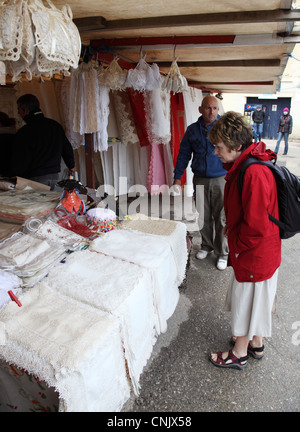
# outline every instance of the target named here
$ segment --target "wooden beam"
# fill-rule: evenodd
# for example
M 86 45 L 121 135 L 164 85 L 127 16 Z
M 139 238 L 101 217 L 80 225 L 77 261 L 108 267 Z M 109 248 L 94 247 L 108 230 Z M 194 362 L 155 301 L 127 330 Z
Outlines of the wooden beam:
M 73 19 L 74 24 L 76 25 L 80 32 L 84 33 L 85 32 L 102 29 L 105 29 L 106 25 L 106 19 L 101 16 L 98 16 L 94 17 L 85 17 L 81 18 Z
M 274 84 L 274 81 L 267 81 L 245 82 L 207 82 L 188 80 L 189 85 L 199 85 L 207 87 L 211 87 L 229 85 L 234 85 L 253 86 L 264 86 L 268 85 L 269 86 Z
M 90 30 L 109 31 L 154 28 L 191 26 L 235 24 L 246 24 L 276 22 L 293 22 L 300 21 L 300 9 L 294 9 L 288 10 L 282 9 L 275 10 L 246 11 L 240 12 L 227 12 L 203 14 L 195 14 L 175 16 L 164 16 L 141 18 L 118 20 L 107 21 L 102 17 L 92 17 L 73 19 L 81 34 Z
M 111 47 L 134 47 L 141 46 L 145 47 L 149 46 L 162 45 L 176 46 L 181 45 L 206 45 L 233 44 L 235 39 L 235 35 L 209 35 L 205 36 L 177 36 L 155 37 L 145 37 L 125 38 L 103 39 L 90 40 L 90 45 L 95 48 L 99 48 L 103 49 Z
M 278 67 L 281 63 L 280 59 L 251 59 L 249 60 L 235 60 L 213 61 L 197 61 L 177 62 L 179 67 L 195 68 L 202 67 Z M 159 60 L 154 62 L 157 63 L 159 67 L 170 67 L 171 62 L 160 62 Z

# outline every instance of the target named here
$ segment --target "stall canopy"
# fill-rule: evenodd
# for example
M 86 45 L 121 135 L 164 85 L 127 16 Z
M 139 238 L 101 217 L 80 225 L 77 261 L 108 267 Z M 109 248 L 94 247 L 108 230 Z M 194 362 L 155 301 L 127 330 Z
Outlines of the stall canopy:
M 300 42 L 300 10 L 292 0 L 270 0 L 263 2 L 256 0 L 245 2 L 238 0 L 223 1 L 167 0 L 128 0 L 121 2 L 90 0 L 81 1 L 67 0 L 73 12 L 74 21 L 79 30 L 83 45 L 90 47 L 96 52 L 99 60 L 110 62 L 114 56 L 119 56 L 121 67 L 135 67 L 142 54 L 147 56 L 145 61 L 157 63 L 161 72 L 167 73 L 175 56 L 182 75 L 186 77 L 189 83 L 203 90 L 207 89 L 215 92 L 246 93 L 276 93 L 288 59 L 296 43 Z M 56 7 L 60 8 L 65 4 L 66 0 L 52 0 Z

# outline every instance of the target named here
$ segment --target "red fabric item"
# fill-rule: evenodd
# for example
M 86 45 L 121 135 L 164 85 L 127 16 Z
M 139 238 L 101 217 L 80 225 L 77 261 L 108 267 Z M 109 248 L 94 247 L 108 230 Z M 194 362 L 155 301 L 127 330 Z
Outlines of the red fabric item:
M 235 162 L 225 177 L 226 181 L 224 196 L 224 206 L 228 229 L 229 263 L 233 268 L 238 282 L 256 282 L 269 279 L 274 273 L 281 263 L 281 242 L 278 226 L 269 220 L 268 212 L 276 218 L 279 216 L 276 183 L 272 173 L 268 167 L 254 164 L 247 168 L 244 178 L 242 197 L 238 189 L 238 176 L 242 163 L 251 155 L 264 160 L 271 159 L 277 156 L 267 150 L 264 142 L 252 144 Z
M 180 144 L 185 132 L 184 106 L 184 101 L 182 93 L 175 94 L 171 91 L 171 148 L 173 159 L 174 166 L 175 168 L 180 145 Z M 181 183 L 183 186 L 186 182 L 186 173 L 185 171 L 181 179 Z
M 141 92 L 128 88 L 127 91 L 129 98 L 133 117 L 137 133 L 141 146 L 147 146 L 151 144 L 151 139 L 147 130 L 147 121 L 146 116 L 145 105 L 144 92 Z

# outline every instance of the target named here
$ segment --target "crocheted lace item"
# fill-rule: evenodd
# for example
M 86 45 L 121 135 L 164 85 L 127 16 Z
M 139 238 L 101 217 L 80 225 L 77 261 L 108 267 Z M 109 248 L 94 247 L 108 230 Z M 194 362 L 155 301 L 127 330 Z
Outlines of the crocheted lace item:
M 168 92 L 173 91 L 173 93 L 181 93 L 187 90 L 188 88 L 188 84 L 186 78 L 182 75 L 181 74 L 177 63 L 177 59 L 174 59 L 170 68 L 170 70 L 168 74 L 164 79 L 163 83 L 162 84 L 162 89 L 165 90 L 170 91 Z
M 18 266 L 19 267 L 28 264 L 42 254 L 50 250 L 50 245 L 46 241 L 21 233 L 17 233 L 12 236 L 8 239 L 0 244 L 0 250 L 1 264 L 2 268 L 5 266 L 9 268 L 11 267 Z
M 38 229 L 32 235 L 40 239 L 44 239 L 51 243 L 63 245 L 66 248 L 75 249 L 85 242 L 85 238 L 78 234 L 67 229 L 52 221 L 48 219 L 38 227 Z
M 137 264 L 151 272 L 153 280 L 155 305 L 159 323 L 158 333 L 166 331 L 167 325 L 167 319 L 171 316 L 174 311 L 179 298 L 179 293 L 178 288 L 179 282 L 182 277 L 182 263 L 178 268 L 179 260 L 184 256 L 183 262 L 186 263 L 187 259 L 187 248 L 185 240 L 185 248 L 177 251 L 175 256 L 173 251 L 174 246 L 182 246 L 183 241 L 176 238 L 182 236 L 182 232 L 177 232 L 175 237 L 171 236 L 159 236 L 147 234 L 138 231 L 120 230 L 114 230 L 96 239 L 90 249 Z M 171 244 L 174 245 L 171 250 Z
M 157 64 L 154 64 L 151 66 L 146 62 L 144 56 L 139 62 L 135 68 L 129 70 L 126 83 L 126 87 L 130 87 L 137 91 L 152 90 L 157 89 L 160 85 L 160 73 Z
M 177 282 L 179 286 L 182 283 L 185 277 L 187 260 L 188 260 L 188 254 L 186 240 L 187 231 L 185 224 L 180 222 L 157 218 L 151 218 L 141 214 L 131 215 L 131 220 L 125 220 L 119 225 L 120 229 L 127 229 L 144 233 L 154 236 L 162 236 L 165 241 L 167 241 L 170 246 L 175 260 L 178 273 L 177 274 Z
M 127 144 L 132 144 L 136 145 L 139 144 L 139 140 L 136 129 L 134 121 L 128 93 L 124 91 L 113 91 L 112 93 L 114 108 L 119 129 L 121 142 L 126 145 Z
M 121 90 L 125 89 L 125 85 L 127 77 L 127 72 L 120 67 L 118 63 L 118 58 L 114 58 L 107 68 L 99 68 L 98 73 L 98 78 L 99 84 L 112 90 Z
M 74 86 L 75 82 L 72 80 L 73 76 L 73 71 L 70 77 L 66 77 L 61 83 L 61 90 L 58 94 L 59 99 L 60 97 L 61 106 L 63 110 L 64 123 L 65 131 L 67 137 L 72 145 L 73 149 L 76 149 L 80 147 L 85 145 L 85 140 L 84 135 L 80 135 L 80 133 L 74 131 L 73 128 L 74 103 L 70 103 L 72 96 L 74 93 Z
M 22 288 L 31 287 L 45 276 L 51 267 L 58 263 L 62 259 L 65 254 L 65 247 L 56 244 L 50 243 L 46 241 L 20 232 L 15 234 L 1 243 L 0 246 L 0 268 L 5 269 L 11 272 L 22 280 Z
M 101 310 L 112 314 L 120 320 L 120 325 L 126 358 L 134 391 L 138 395 L 139 387 L 139 377 L 152 351 L 156 338 L 157 317 L 154 308 L 153 289 L 151 273 L 140 266 L 95 252 L 87 250 L 76 252 L 67 257 L 64 264 L 61 264 L 50 271 L 45 283 L 60 293 Z
M 1 346 L 0 358 L 12 363 L 45 381 L 59 393 L 66 411 L 72 412 L 103 411 L 119 411 L 124 403 L 128 399 L 130 391 L 127 378 L 118 320 L 104 312 L 75 301 L 56 292 L 41 283 L 38 287 L 33 288 L 20 297 L 22 308 L 12 302 L 4 306 L 0 312 L 0 322 L 5 323 L 5 334 L 6 344 Z
M 0 269 L 0 309 L 1 309 L 3 305 L 11 301 L 11 299 L 8 293 L 10 290 L 15 294 L 16 294 L 21 285 L 21 281 L 19 277 L 9 272 Z M 0 344 L 1 346 L 1 341 Z
M 46 0 L 50 7 L 46 8 L 42 2 L 38 0 L 34 0 L 28 4 L 31 12 L 32 21 L 35 27 L 35 34 L 36 44 L 38 49 L 37 54 L 37 61 L 38 67 L 41 72 L 46 72 L 58 70 L 68 70 L 70 67 L 77 68 L 81 50 L 81 42 L 78 30 L 72 20 L 72 13 L 69 6 L 65 6 L 60 10 L 56 8 L 50 0 Z
M 87 64 L 83 62 L 79 66 L 76 71 L 73 71 L 71 79 L 75 82 L 74 88 L 73 111 L 74 109 L 73 124 L 73 130 L 83 135 L 86 133 L 93 133 L 99 131 L 101 127 L 98 115 L 99 105 L 99 91 L 97 79 L 97 72 L 93 67 L 91 61 Z
M 81 42 L 78 30 L 72 21 L 72 13 L 69 6 L 65 6 L 60 10 L 56 8 L 50 0 L 46 0 L 48 7 L 40 0 L 7 0 L 0 3 L 0 60 L 5 61 L 2 65 L 6 66 L 6 73 L 11 73 L 13 81 L 17 81 L 21 79 L 21 75 L 24 71 L 27 79 L 31 80 L 33 76 L 52 76 L 53 74 L 62 72 L 67 74 L 70 67 L 76 68 L 80 57 L 81 47 Z
M 21 54 L 22 42 L 23 31 L 22 8 L 23 0 L 16 0 L 12 1 L 1 2 L 0 7 L 0 60 L 11 60 L 15 61 L 19 60 Z

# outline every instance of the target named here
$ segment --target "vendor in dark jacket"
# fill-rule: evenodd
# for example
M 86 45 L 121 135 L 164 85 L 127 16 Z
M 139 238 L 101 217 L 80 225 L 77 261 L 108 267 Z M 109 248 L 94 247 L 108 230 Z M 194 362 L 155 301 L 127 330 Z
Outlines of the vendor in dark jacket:
M 265 112 L 262 110 L 260 104 L 253 113 L 252 115 L 253 125 L 253 131 L 254 141 L 257 142 L 261 141 L 262 137 L 263 129 L 263 125 L 265 117 Z
M 26 123 L 15 135 L 11 164 L 10 175 L 23 177 L 49 186 L 53 190 L 58 180 L 61 169 L 61 157 L 71 173 L 75 170 L 74 155 L 72 147 L 66 136 L 62 127 L 59 123 L 52 119 L 46 118 L 41 111 L 38 99 L 33 94 L 27 94 L 22 96 L 17 100 L 18 110 L 19 114 Z
M 225 225 L 225 217 L 223 203 L 226 171 L 223 167 L 222 163 L 214 152 L 214 147 L 210 142 L 208 138 L 209 132 L 211 128 L 217 121 L 219 108 L 217 99 L 212 96 L 207 96 L 203 100 L 199 110 L 201 115 L 196 122 L 191 124 L 187 129 L 181 143 L 174 173 L 174 185 L 180 185 L 182 176 L 191 158 L 192 158 L 191 168 L 194 175 L 193 179 L 195 203 L 199 216 L 198 222 L 201 235 L 202 243 L 201 250 L 196 254 L 196 258 L 201 259 L 205 259 L 210 252 L 214 252 L 217 258 L 216 266 L 220 270 L 224 270 L 227 266 L 228 248 L 227 239 L 223 236 L 222 232 Z M 203 186 L 204 193 L 202 195 L 200 186 Z

